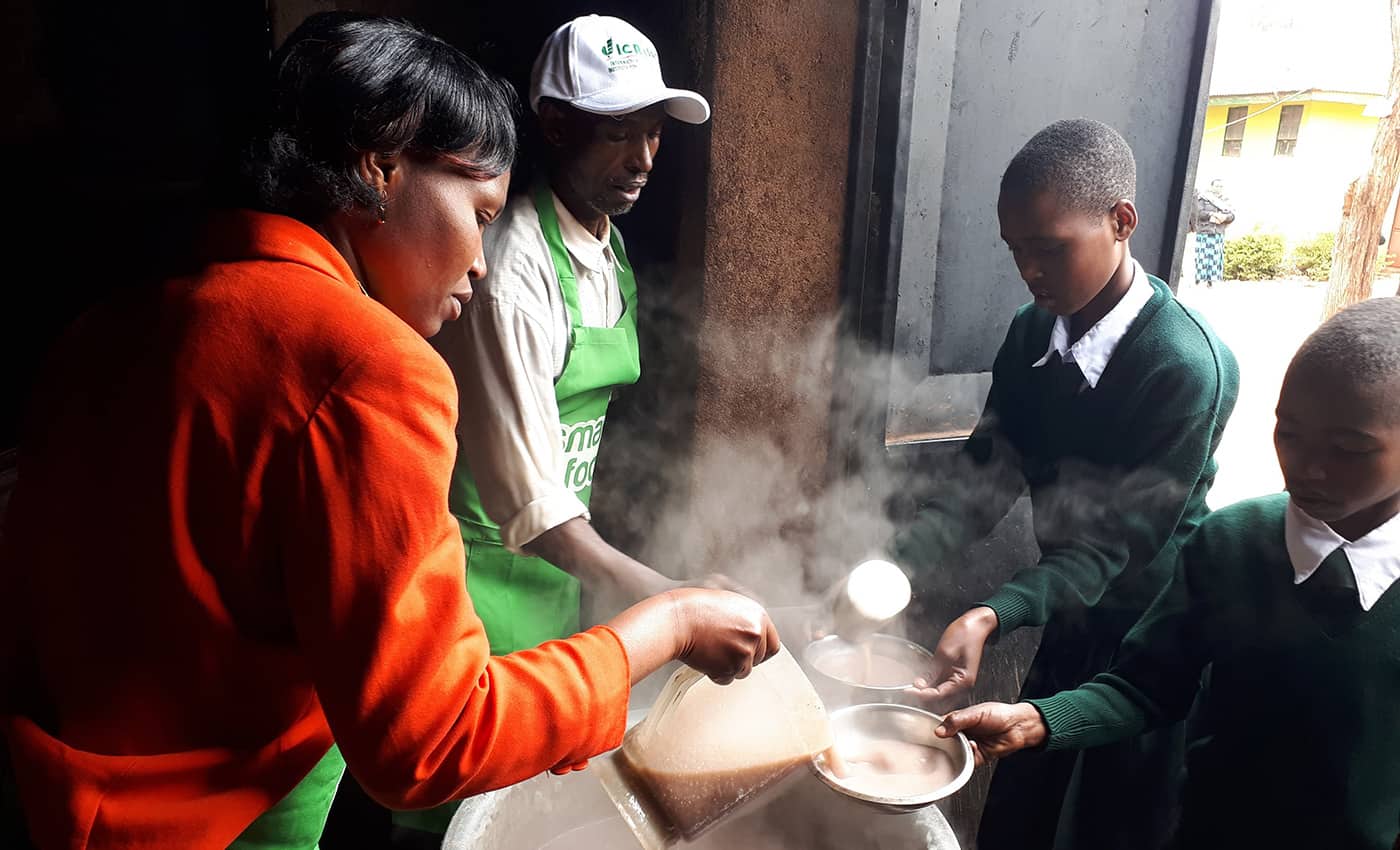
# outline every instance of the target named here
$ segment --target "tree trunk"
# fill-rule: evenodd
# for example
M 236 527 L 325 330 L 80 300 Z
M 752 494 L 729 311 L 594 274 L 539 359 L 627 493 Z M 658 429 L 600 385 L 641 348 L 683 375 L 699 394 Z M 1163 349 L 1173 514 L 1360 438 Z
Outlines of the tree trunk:
M 1336 238 L 1327 295 L 1323 315 L 1324 320 L 1346 307 L 1369 298 L 1374 281 L 1379 237 L 1387 208 L 1393 195 L 1400 172 L 1400 42 L 1400 0 L 1391 0 L 1390 13 L 1393 58 L 1389 87 L 1390 111 L 1378 122 L 1369 172 L 1349 185 Z

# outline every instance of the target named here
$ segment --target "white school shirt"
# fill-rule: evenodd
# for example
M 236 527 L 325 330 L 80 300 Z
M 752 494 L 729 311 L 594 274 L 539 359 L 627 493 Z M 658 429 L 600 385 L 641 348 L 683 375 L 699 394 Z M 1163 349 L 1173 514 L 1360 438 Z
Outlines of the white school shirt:
M 1400 515 L 1393 517 L 1358 540 L 1348 541 L 1325 523 L 1310 516 L 1290 500 L 1286 509 L 1284 526 L 1286 546 L 1295 573 L 1294 584 L 1301 584 L 1313 575 L 1324 560 L 1339 548 L 1344 551 L 1356 582 L 1361 608 L 1368 611 L 1400 576 Z
M 1052 354 L 1058 353 L 1064 363 L 1072 362 L 1078 365 L 1089 388 L 1095 388 L 1114 352 L 1131 325 L 1154 294 L 1154 289 L 1142 267 L 1134 260 L 1133 278 L 1128 290 L 1112 309 L 1071 345 L 1069 341 L 1069 318 L 1064 316 L 1056 317 L 1046 354 L 1031 367 L 1045 366 Z

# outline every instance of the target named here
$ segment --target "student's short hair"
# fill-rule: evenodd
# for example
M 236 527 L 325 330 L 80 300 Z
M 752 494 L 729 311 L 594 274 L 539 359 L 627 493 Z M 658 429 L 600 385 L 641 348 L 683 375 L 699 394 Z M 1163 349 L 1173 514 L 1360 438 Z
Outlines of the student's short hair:
M 1355 304 L 1340 311 L 1315 330 L 1304 342 L 1292 361 L 1312 369 L 1325 370 L 1328 375 L 1345 376 L 1349 380 L 1364 384 L 1389 381 L 1400 376 L 1400 297 L 1383 297 Z
M 1029 195 L 1047 191 L 1053 193 L 1065 208 L 1094 216 L 1104 215 L 1121 199 L 1135 200 L 1136 164 L 1132 151 L 1123 136 L 1104 123 L 1085 118 L 1056 121 L 1034 135 L 1013 158 L 1003 174 L 1000 188 L 1003 194 Z
M 264 211 L 284 214 L 315 225 L 330 213 L 358 207 L 373 210 L 380 200 L 375 190 L 359 177 L 358 162 L 363 153 L 399 153 L 448 157 L 473 179 L 492 179 L 510 169 L 516 157 L 518 101 L 511 86 L 486 72 L 454 46 L 404 21 L 353 12 L 322 12 L 309 17 L 291 33 L 272 59 L 269 100 L 240 162 L 243 202 Z

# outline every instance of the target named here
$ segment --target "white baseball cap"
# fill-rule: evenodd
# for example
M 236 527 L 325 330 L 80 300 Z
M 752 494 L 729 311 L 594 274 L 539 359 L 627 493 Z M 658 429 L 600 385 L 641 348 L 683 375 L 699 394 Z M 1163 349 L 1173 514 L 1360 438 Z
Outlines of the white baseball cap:
M 630 113 L 658 103 L 665 103 L 667 113 L 678 120 L 693 124 L 705 123 L 711 114 L 706 98 L 692 91 L 667 87 L 662 78 L 658 55 L 651 40 L 630 24 L 616 17 L 588 15 L 569 21 L 553 32 L 542 47 L 533 67 L 530 91 L 530 106 L 537 113 L 540 99 L 548 96 L 590 113 L 613 116 Z

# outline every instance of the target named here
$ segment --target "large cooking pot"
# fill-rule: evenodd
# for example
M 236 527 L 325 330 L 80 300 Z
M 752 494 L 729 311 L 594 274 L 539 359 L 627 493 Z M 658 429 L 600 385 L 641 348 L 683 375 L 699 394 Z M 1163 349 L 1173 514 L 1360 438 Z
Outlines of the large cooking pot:
M 958 850 L 957 839 L 936 805 L 908 814 L 882 813 L 832 791 L 809 772 L 802 773 L 773 798 L 716 827 L 684 850 L 849 850 L 857 847 L 870 850 Z M 634 850 L 639 846 L 591 770 L 560 776 L 544 774 L 518 785 L 467 800 L 454 818 L 443 843 L 444 850 Z
M 774 796 L 758 802 L 704 834 L 695 844 L 677 846 L 681 850 L 960 850 L 955 835 L 938 808 L 932 805 L 912 813 L 890 814 L 829 789 L 812 770 L 794 777 Z M 592 769 L 560 776 L 545 773 L 520 784 L 465 800 L 452 821 L 442 844 L 444 850 L 638 850 L 639 844 L 606 793 Z M 770 616 L 784 629 L 784 641 L 799 648 L 812 639 L 811 620 L 815 608 L 770 608 Z M 668 677 L 680 665 L 673 663 L 632 689 L 627 726 L 641 722 Z

